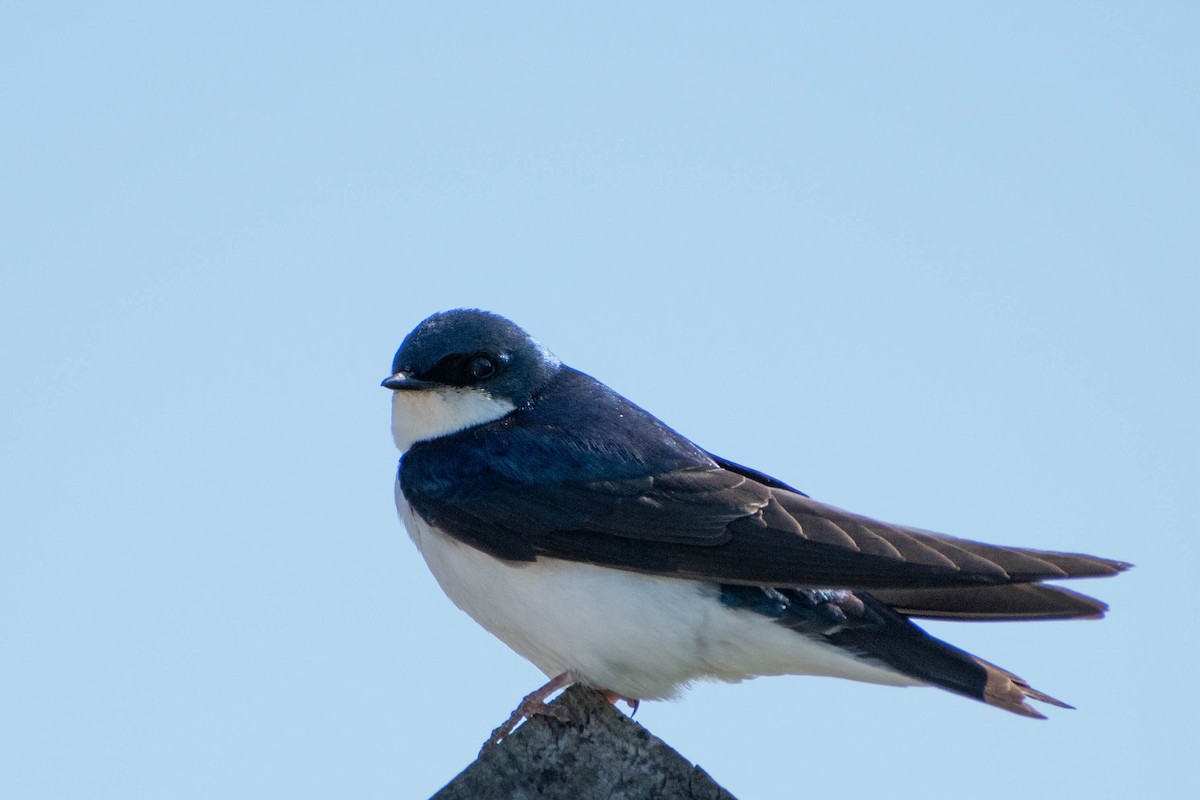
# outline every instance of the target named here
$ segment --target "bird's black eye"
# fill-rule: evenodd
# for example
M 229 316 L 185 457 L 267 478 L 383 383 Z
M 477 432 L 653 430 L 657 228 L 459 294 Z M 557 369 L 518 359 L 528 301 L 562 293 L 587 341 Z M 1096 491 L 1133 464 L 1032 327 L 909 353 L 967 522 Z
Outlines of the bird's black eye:
M 492 376 L 496 370 L 496 363 L 490 356 L 482 354 L 477 354 L 467 358 L 463 364 L 463 369 L 466 376 L 473 380 L 483 380 Z
M 455 354 L 447 356 L 419 376 L 425 380 L 451 386 L 469 386 L 486 380 L 494 376 L 508 360 L 506 354 L 496 354 L 485 352 L 477 352 L 472 354 Z

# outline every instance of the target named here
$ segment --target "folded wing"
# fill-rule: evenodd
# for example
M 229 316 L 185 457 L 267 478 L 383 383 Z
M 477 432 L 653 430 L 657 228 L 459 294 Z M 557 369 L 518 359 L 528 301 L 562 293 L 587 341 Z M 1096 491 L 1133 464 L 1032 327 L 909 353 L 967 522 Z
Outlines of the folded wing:
M 727 462 L 704 468 L 688 468 L 632 478 L 502 487 L 449 501 L 405 492 L 417 512 L 455 537 L 504 559 L 523 560 L 550 557 L 653 573 L 747 585 L 865 588 L 912 616 L 967 619 L 1019 619 L 1096 616 L 1105 610 L 1102 603 L 1066 590 L 1037 585 L 1039 581 L 1114 575 L 1128 567 L 1126 563 L 1087 555 L 991 545 L 879 521 L 823 504 L 757 473 L 726 467 Z

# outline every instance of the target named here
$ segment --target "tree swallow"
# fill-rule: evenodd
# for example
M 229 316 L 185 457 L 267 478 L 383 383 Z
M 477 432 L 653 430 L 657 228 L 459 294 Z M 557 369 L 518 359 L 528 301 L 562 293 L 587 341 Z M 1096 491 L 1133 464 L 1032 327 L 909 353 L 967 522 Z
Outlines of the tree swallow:
M 991 545 L 885 523 L 818 502 L 779 480 L 709 453 L 594 378 L 561 363 L 547 348 L 504 317 L 477 310 L 454 310 L 430 316 L 405 338 L 382 385 L 392 391 L 392 431 L 400 457 L 395 499 L 404 524 L 443 590 L 458 607 L 553 679 L 524 701 L 500 737 L 559 688 L 578 682 L 630 701 L 669 698 L 696 680 L 738 681 L 762 675 L 822 675 L 896 686 L 931 685 L 1028 717 L 1044 718 L 1027 700 L 1070 707 L 1030 686 L 1024 679 L 924 633 L 911 619 L 1021 620 L 1101 617 L 1104 603 L 1043 581 L 1114 575 L 1130 565 L 1087 555 Z

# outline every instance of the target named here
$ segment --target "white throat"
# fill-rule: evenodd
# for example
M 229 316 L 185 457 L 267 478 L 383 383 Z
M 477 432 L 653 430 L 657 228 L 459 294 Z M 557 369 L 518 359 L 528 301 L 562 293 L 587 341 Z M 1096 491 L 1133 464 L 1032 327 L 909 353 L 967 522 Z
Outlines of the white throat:
M 509 401 L 496 398 L 479 389 L 447 387 L 429 389 L 393 391 L 392 404 L 392 432 L 397 447 L 403 455 L 415 442 L 436 438 L 500 419 L 515 410 L 515 406 Z

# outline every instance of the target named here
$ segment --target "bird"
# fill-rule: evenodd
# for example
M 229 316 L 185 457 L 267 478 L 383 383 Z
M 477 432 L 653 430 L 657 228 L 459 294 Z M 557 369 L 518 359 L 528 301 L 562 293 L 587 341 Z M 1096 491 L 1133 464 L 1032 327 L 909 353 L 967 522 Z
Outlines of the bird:
M 1029 700 L 1071 708 L 1016 675 L 924 632 L 913 619 L 978 621 L 1098 618 L 1108 609 L 1103 602 L 1046 581 L 1112 576 L 1132 566 L 1126 562 L 1080 554 L 986 544 L 877 520 L 823 503 L 774 477 L 708 452 L 603 383 L 563 363 L 539 341 L 509 319 L 480 309 L 457 309 L 430 315 L 402 340 L 383 386 L 392 392 L 391 430 L 400 455 L 395 488 L 398 513 L 440 587 L 453 603 L 551 679 L 526 697 L 491 739 L 499 742 L 528 716 L 555 713 L 546 700 L 565 686 L 581 684 L 628 703 L 673 698 L 698 680 L 735 682 L 766 675 L 819 675 L 894 686 L 934 686 L 1025 717 L 1046 718 Z

